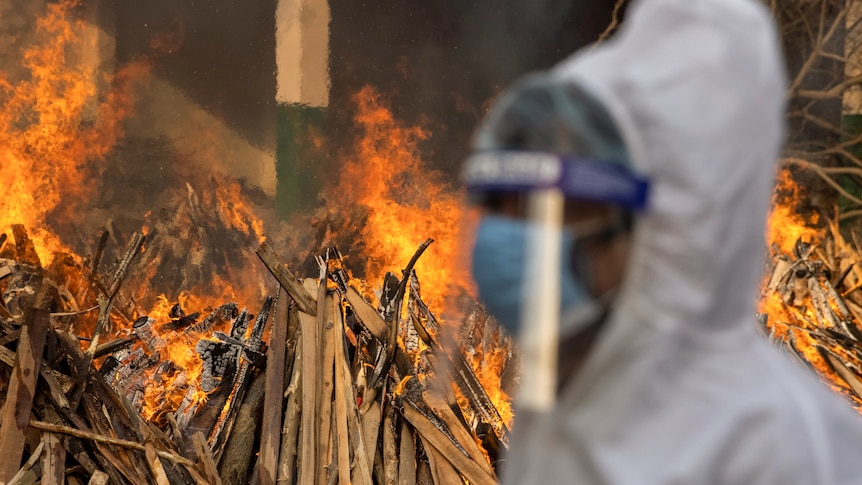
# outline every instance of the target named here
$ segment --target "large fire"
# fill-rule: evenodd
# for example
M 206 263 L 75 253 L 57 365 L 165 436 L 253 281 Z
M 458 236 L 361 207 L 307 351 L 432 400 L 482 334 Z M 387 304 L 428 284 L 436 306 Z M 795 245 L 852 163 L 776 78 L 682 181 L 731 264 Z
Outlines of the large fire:
M 141 60 L 122 66 L 107 74 L 97 64 L 82 62 L 83 53 L 95 48 L 92 26 L 74 18 L 78 0 L 64 0 L 47 5 L 47 11 L 37 22 L 36 39 L 23 55 L 23 76 L 0 72 L 0 152 L 5 183 L 0 184 L 0 231 L 23 223 L 34 242 L 42 265 L 47 266 L 58 253 L 68 254 L 78 266 L 85 266 L 88 260 L 75 254 L 75 244 L 65 239 L 54 223 L 75 224 L 76 211 L 85 210 L 110 155 L 124 135 L 124 120 L 133 115 L 135 86 L 150 77 L 150 62 Z M 126 317 L 113 316 L 112 338 L 129 335 L 134 320 L 145 315 L 156 321 L 153 327 L 165 346 L 158 351 L 181 371 L 149 375 L 153 383 L 145 389 L 143 411 L 146 418 L 157 419 L 163 412 L 176 410 L 185 397 L 185 383 L 200 379 L 202 363 L 191 337 L 162 327 L 176 316 L 170 313 L 176 304 L 186 313 L 207 312 L 230 300 L 256 306 L 261 285 L 260 267 L 213 257 L 208 239 L 219 239 L 219 231 L 205 234 L 209 227 L 228 228 L 247 246 L 250 260 L 257 261 L 251 250 L 264 233 L 263 224 L 245 199 L 238 182 L 217 182 L 204 175 L 190 179 L 175 198 L 180 209 L 175 213 L 149 213 L 140 215 L 147 237 L 140 265 L 142 272 L 124 282 L 123 292 L 140 305 Z M 435 242 L 416 266 L 430 308 L 440 316 L 454 287 L 472 294 L 467 269 L 458 253 L 469 218 L 462 215 L 462 199 L 441 174 L 426 168 L 420 156 L 420 143 L 430 135 L 422 128 L 401 126 L 373 89 L 367 87 L 356 94 L 356 123 L 365 135 L 345 162 L 332 204 L 363 206 L 368 218 L 359 233 L 363 248 L 361 257 L 368 261 L 364 276 L 371 286 L 380 284 L 386 271 L 397 271 L 409 260 L 419 243 L 430 236 Z M 165 264 L 151 247 L 161 244 L 167 253 L 182 258 L 194 270 L 206 256 L 223 264 L 218 275 L 201 271 L 197 279 L 158 297 L 157 280 L 164 278 Z M 500 388 L 500 377 L 507 353 L 492 349 L 470 360 L 507 422 L 512 420 L 508 397 Z M 79 319 L 90 323 L 74 326 L 77 333 L 93 332 L 94 312 Z M 95 304 L 95 290 L 82 292 L 89 304 L 78 302 L 82 309 Z M 202 392 L 193 399 L 199 403 L 208 397 Z M 186 269 L 170 268 L 185 277 Z
M 445 181 L 444 174 L 428 169 L 421 156 L 420 145 L 430 134 L 418 126 L 402 126 L 385 103 L 381 94 L 367 86 L 353 96 L 356 107 L 355 121 L 363 134 L 342 168 L 338 185 L 332 192 L 333 203 L 345 207 L 358 205 L 367 209 L 368 217 L 359 233 L 364 245 L 362 257 L 368 260 L 365 277 L 372 285 L 383 280 L 385 273 L 407 263 L 423 239 L 430 237 L 436 240 L 417 262 L 416 271 L 422 283 L 422 297 L 439 317 L 447 312 L 450 298 L 454 290 L 475 294 L 464 255 L 468 237 L 475 222 L 475 215 L 464 211 L 463 195 Z M 510 346 L 499 335 L 493 348 L 478 351 L 470 360 L 477 375 L 506 423 L 510 424 L 513 416 L 510 397 L 501 388 L 500 378 L 509 360 Z
M 0 214 L 0 228 L 8 228 L 11 224 L 27 223 L 43 264 L 50 262 L 53 251 L 67 250 L 57 236 L 48 231 L 45 218 L 55 210 L 70 215 L 76 200 L 87 198 L 93 185 L 87 179 L 98 173 L 98 166 L 92 162 L 103 157 L 122 135 L 121 121 L 129 114 L 133 105 L 130 86 L 148 72 L 147 64 L 143 62 L 128 65 L 114 74 L 106 76 L 76 57 L 90 47 L 85 44 L 87 26 L 83 22 L 71 20 L 71 11 L 79 3 L 75 0 L 65 0 L 47 6 L 47 13 L 36 22 L 37 43 L 23 52 L 23 67 L 29 75 L 22 79 L 10 79 L 6 73 L 0 72 L 0 156 L 2 162 L 4 181 L 0 186 L 0 199 L 4 207 Z M 108 86 L 108 92 L 99 97 L 100 86 Z M 92 124 L 85 124 L 84 120 L 94 120 Z

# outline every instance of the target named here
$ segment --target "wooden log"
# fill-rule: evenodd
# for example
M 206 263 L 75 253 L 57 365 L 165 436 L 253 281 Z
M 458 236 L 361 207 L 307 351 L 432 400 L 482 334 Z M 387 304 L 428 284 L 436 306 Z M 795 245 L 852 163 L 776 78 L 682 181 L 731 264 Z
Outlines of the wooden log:
M 320 468 L 331 462 L 332 453 L 329 444 L 332 434 L 332 415 L 334 382 L 334 370 L 336 339 L 335 325 L 333 321 L 335 300 L 333 294 L 329 294 L 319 301 L 323 303 L 323 308 L 318 307 L 318 320 L 321 325 L 318 330 L 321 339 L 322 357 L 320 364 L 319 387 L 319 394 L 317 399 L 318 419 L 318 461 Z M 317 484 L 326 485 L 326 474 L 319 474 Z
M 280 484 L 287 483 L 293 483 L 296 470 L 296 460 L 298 439 L 301 417 L 302 387 L 302 346 L 301 341 L 297 344 L 294 358 L 295 362 L 293 369 L 289 386 L 287 392 L 287 403 L 283 420 L 282 437 L 278 466 L 277 480 Z M 299 318 L 298 312 L 295 317 Z
M 50 300 L 49 283 L 43 282 L 37 297 L 35 307 L 28 310 L 19 339 L 11 376 L 0 418 L 2 422 L 0 426 L 0 482 L 8 482 L 16 473 L 22 457 L 27 428 L 41 364 L 41 360 L 50 321 L 50 311 L 48 307 Z
M 283 261 L 271 246 L 268 241 L 264 241 L 257 250 L 256 253 L 269 270 L 298 305 L 301 311 L 315 317 L 316 313 L 317 304 L 314 298 L 305 289 L 300 281 L 292 274 Z
M 412 432 L 409 426 L 404 425 L 401 430 L 399 453 L 399 463 L 398 480 L 397 485 L 415 485 L 417 476 L 415 446 Z
M 43 485 L 63 485 L 64 478 L 66 451 L 58 435 L 45 431 L 42 435 L 42 440 L 44 445 L 41 460 L 41 481 Z
M 101 471 L 95 471 L 91 476 L 90 480 L 88 481 L 88 485 L 108 485 L 108 475 Z
M 497 485 L 496 479 L 485 472 L 483 468 L 458 448 L 419 411 L 415 408 L 411 401 L 404 399 L 403 415 L 414 427 L 425 442 L 432 446 L 450 461 L 455 468 L 473 485 Z M 429 451 L 426 445 L 426 452 Z
M 260 464 L 260 485 L 275 485 L 276 480 L 281 430 L 282 407 L 284 391 L 285 358 L 287 339 L 289 298 L 282 287 L 279 292 L 273 319 L 267 361 L 265 398 L 263 410 L 263 423 L 261 427 Z
M 231 434 L 229 438 L 219 465 L 219 474 L 224 484 L 243 485 L 247 483 L 249 467 L 254 452 L 253 448 L 257 427 L 260 425 L 266 378 L 265 373 L 254 378 L 239 410 L 234 427 L 237 432 Z
M 193 444 L 195 448 L 197 457 L 200 463 L 201 471 L 208 482 L 213 485 L 221 485 L 222 483 L 213 456 L 204 436 L 201 432 L 196 432 L 192 437 Z

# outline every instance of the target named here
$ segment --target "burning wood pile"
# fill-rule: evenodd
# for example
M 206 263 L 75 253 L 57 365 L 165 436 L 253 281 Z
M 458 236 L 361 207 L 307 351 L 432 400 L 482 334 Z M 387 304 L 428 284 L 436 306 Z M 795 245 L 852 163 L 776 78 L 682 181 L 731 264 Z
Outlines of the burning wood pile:
M 800 189 L 787 170 L 780 173 L 767 237 L 772 244 L 771 266 L 765 279 L 760 307 L 759 323 L 764 332 L 790 355 L 817 373 L 835 390 L 845 395 L 858 409 L 862 407 L 862 290 L 862 235 L 854 228 L 840 227 L 838 216 L 821 223 L 823 216 L 811 212 L 806 219 L 800 215 L 797 207 L 802 199 Z
M 266 241 L 256 253 L 281 285 L 277 296 L 266 298 L 256 316 L 231 301 L 204 313 L 188 313 L 177 303 L 166 318 L 143 315 L 133 320 L 123 316 L 125 303 L 120 288 L 134 259 L 142 253 L 145 237 L 135 234 L 106 279 L 59 254 L 48 268 L 43 268 L 23 226 L 14 226 L 12 239 L 0 234 L 0 385 L 6 397 L 0 417 L 0 483 L 261 483 L 448 484 L 453 483 L 496 484 L 493 461 L 508 444 L 508 426 L 462 352 L 445 352 L 440 342 L 446 334 L 421 298 L 419 282 L 413 267 L 431 240 L 422 245 L 400 275 L 387 274 L 376 309 L 359 293 L 341 254 L 334 248 L 317 257 L 319 272 L 316 278 L 299 280 Z M 103 343 L 109 329 L 125 320 L 131 323 L 128 334 Z M 176 343 L 194 351 L 199 366 L 189 363 L 189 352 L 178 352 Z M 85 336 L 74 333 L 84 320 L 93 328 Z M 77 309 L 76 300 L 97 302 L 89 309 Z

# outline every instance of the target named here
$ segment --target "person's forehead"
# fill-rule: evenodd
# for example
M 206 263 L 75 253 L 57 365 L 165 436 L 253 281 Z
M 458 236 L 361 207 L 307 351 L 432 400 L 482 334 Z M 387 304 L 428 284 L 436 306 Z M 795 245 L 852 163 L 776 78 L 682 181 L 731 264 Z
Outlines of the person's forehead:
M 523 191 L 495 191 L 484 193 L 473 201 L 483 209 L 493 212 L 502 213 L 514 217 L 526 217 L 529 198 L 529 192 Z M 583 199 L 567 198 L 565 204 L 565 216 L 567 220 L 576 220 L 603 216 L 611 214 L 612 210 L 611 204 Z

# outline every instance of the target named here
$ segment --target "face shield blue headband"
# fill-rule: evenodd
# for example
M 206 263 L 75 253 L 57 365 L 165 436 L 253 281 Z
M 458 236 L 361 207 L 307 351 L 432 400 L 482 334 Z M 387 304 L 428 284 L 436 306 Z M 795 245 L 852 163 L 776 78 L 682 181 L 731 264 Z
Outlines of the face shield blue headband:
M 537 189 L 558 188 L 568 197 L 604 202 L 634 210 L 644 209 L 649 183 L 624 166 L 586 159 L 564 158 L 553 154 L 540 152 L 497 151 L 474 154 L 466 163 L 462 179 L 470 192 L 509 191 L 523 192 Z M 473 254 L 472 272 L 482 301 L 499 322 L 514 335 L 518 335 L 524 299 L 524 285 L 528 262 L 528 243 L 532 232 L 540 229 L 529 221 L 491 214 L 483 216 L 478 228 Z M 559 270 L 561 315 L 589 305 L 594 300 L 588 289 L 591 283 L 584 281 L 585 275 L 576 273 L 575 268 L 583 261 L 573 261 L 575 241 L 589 234 L 575 234 L 571 228 L 562 227 L 560 231 L 561 249 Z

